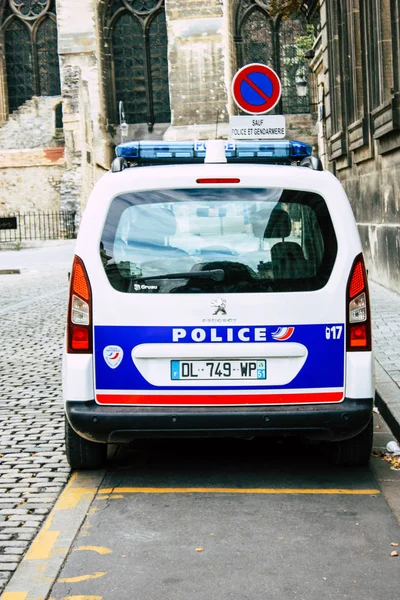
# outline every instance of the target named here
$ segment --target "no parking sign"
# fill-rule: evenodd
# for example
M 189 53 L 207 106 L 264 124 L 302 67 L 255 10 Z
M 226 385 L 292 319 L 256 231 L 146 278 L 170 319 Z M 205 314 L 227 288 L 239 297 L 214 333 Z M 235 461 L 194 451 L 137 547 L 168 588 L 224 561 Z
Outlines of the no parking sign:
M 263 114 L 273 109 L 279 101 L 281 94 L 281 83 L 279 77 L 272 69 L 265 65 L 257 63 L 252 63 L 241 68 L 235 75 L 232 82 L 232 92 L 233 98 L 238 107 L 248 114 Z
M 281 83 L 277 74 L 268 66 L 258 63 L 252 63 L 241 68 L 234 77 L 232 83 L 232 93 L 234 101 L 240 109 L 252 116 L 230 116 L 231 131 L 229 136 L 233 139 L 283 139 L 286 134 L 285 118 L 281 115 L 264 115 L 273 109 L 279 101 L 281 94 Z

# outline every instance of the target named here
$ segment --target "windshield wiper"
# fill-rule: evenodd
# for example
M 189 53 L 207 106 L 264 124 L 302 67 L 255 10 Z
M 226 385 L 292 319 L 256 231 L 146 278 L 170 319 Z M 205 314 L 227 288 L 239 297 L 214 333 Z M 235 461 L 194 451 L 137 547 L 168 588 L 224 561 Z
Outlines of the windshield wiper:
M 175 279 L 185 279 L 189 278 L 204 279 L 211 279 L 215 281 L 223 281 L 225 276 L 224 269 L 212 269 L 214 270 L 194 271 L 177 273 L 173 273 L 161 275 L 136 277 L 132 278 L 131 281 L 136 282 L 150 280 Z

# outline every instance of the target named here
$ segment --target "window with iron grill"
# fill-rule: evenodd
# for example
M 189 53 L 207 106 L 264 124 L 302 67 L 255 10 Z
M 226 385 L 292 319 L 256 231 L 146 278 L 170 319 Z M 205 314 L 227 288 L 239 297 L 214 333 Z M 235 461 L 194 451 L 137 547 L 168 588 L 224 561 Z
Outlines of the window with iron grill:
M 106 46 L 109 50 L 106 72 L 112 92 L 111 105 L 112 121 L 118 122 L 118 104 L 123 102 L 126 121 L 131 124 L 147 123 L 150 131 L 155 123 L 169 123 L 171 117 L 168 80 L 167 32 L 164 5 L 164 0 L 112 0 L 108 7 L 105 20 L 105 30 Z
M 305 17 L 300 12 L 295 11 L 290 14 L 273 10 L 269 2 L 264 0 L 238 0 L 235 13 L 235 39 L 238 67 L 251 63 L 262 63 L 274 69 L 281 79 L 282 87 L 282 94 L 281 99 L 274 112 L 287 114 L 292 113 L 310 113 L 310 101 L 308 89 L 305 97 L 298 97 L 296 89 L 296 79 L 308 80 L 308 66 L 304 58 L 304 51 L 307 38 L 310 34 Z
M 140 24 L 136 18 L 128 12 L 124 12 L 116 21 L 113 29 L 112 36 L 115 79 L 116 102 L 123 101 L 127 120 L 131 123 L 147 122 L 147 114 L 145 63 L 143 49 L 142 33 Z
M 4 50 L 9 112 L 12 112 L 33 96 L 51 96 L 60 94 L 60 84 L 59 65 L 57 49 L 57 33 L 55 0 L 7 0 L 0 17 L 0 35 Z
M 290 19 L 281 21 L 279 32 L 279 46 L 280 72 L 282 87 L 282 109 L 283 113 L 305 113 L 310 112 L 310 104 L 309 89 L 304 97 L 297 96 L 296 81 L 299 77 L 307 81 L 308 66 L 299 51 L 298 40 L 302 39 L 307 33 L 306 24 L 304 18 L 298 14 L 294 14 Z
M 270 18 L 261 11 L 257 10 L 252 12 L 244 22 L 242 27 L 243 43 L 243 52 L 244 64 L 261 62 L 272 68 L 275 62 L 273 40 L 273 24 Z

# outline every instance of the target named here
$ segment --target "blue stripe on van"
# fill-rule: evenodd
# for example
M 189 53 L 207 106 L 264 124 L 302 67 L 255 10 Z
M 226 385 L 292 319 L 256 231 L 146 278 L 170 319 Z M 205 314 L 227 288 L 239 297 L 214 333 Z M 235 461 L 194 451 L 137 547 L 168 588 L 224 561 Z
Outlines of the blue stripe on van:
M 283 325 L 279 333 L 279 326 L 258 326 L 229 327 L 222 326 L 212 327 L 177 327 L 163 326 L 159 327 L 137 326 L 95 326 L 94 331 L 95 363 L 95 381 L 97 390 L 194 390 L 193 386 L 155 386 L 147 382 L 134 365 L 131 355 L 133 348 L 141 344 L 162 343 L 191 343 L 195 344 L 210 343 L 232 342 L 236 343 L 263 342 L 282 344 L 287 343 L 273 338 L 272 334 L 286 337 L 285 332 L 288 328 Z M 294 330 L 287 341 L 302 343 L 308 350 L 308 356 L 303 367 L 298 374 L 289 384 L 282 386 L 257 385 L 257 389 L 294 389 L 337 388 L 344 387 L 345 329 L 343 324 L 320 324 L 316 325 L 293 325 Z M 123 351 L 123 358 L 116 368 L 111 368 L 102 354 L 107 346 L 119 346 Z M 238 384 L 234 386 L 209 385 L 195 386 L 199 390 L 212 390 L 217 389 L 238 390 L 255 389 L 247 380 L 245 385 Z

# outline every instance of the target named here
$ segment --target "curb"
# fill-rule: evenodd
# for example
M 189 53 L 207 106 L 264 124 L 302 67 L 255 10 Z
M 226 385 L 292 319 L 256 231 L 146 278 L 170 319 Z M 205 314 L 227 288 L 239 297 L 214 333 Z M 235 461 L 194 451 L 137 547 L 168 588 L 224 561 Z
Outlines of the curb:
M 375 403 L 380 413 L 387 424 L 398 441 L 400 441 L 400 388 L 392 379 L 388 373 L 384 370 L 375 358 L 375 374 L 376 382 Z
M 71 546 L 87 515 L 93 500 L 104 477 L 105 471 L 74 473 L 49 514 L 44 524 L 35 538 L 4 591 L 1 600 L 43 600 L 47 598 L 61 569 L 70 551 Z

